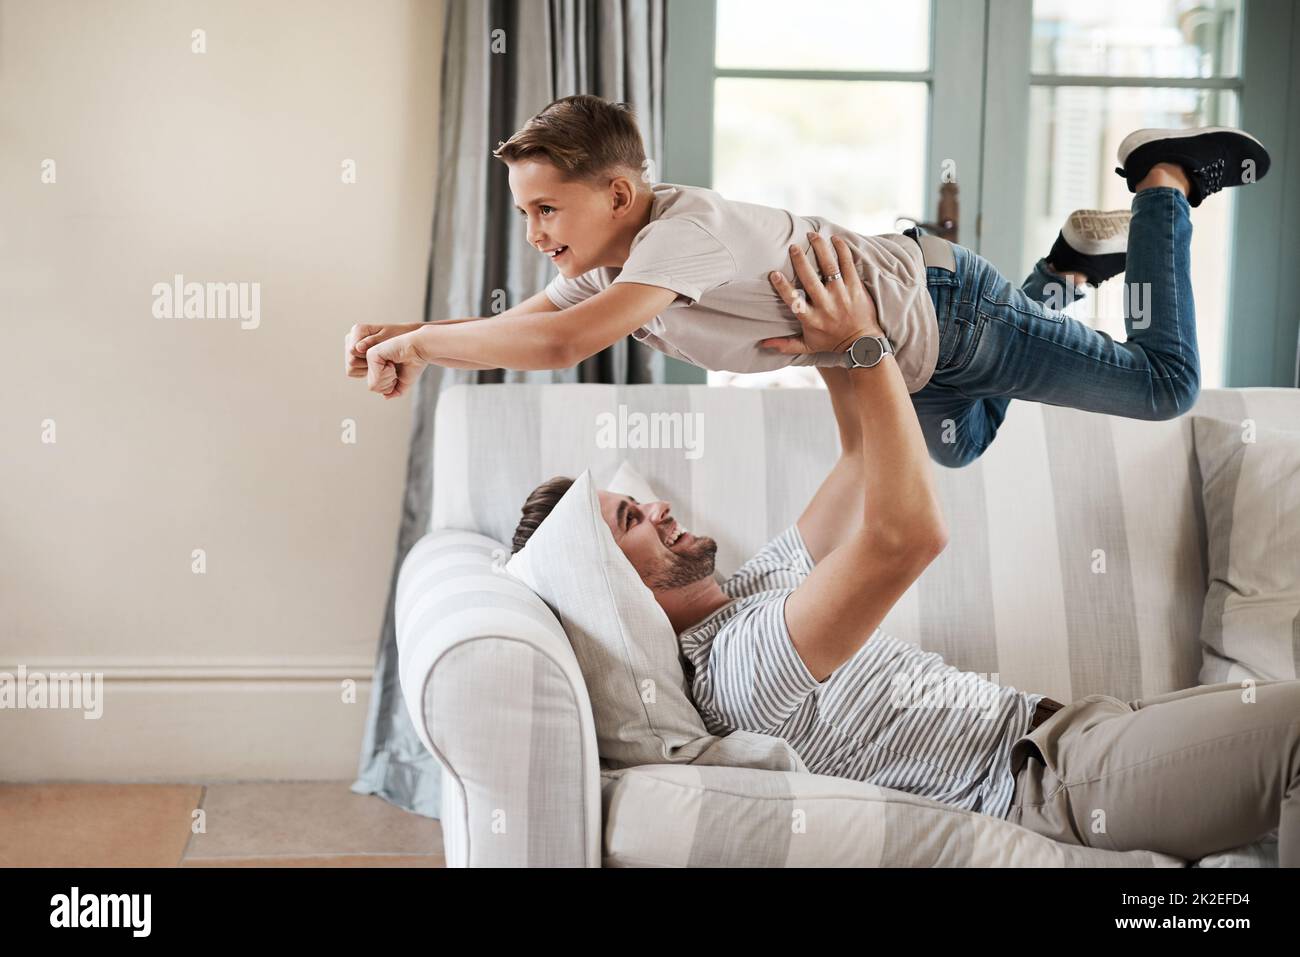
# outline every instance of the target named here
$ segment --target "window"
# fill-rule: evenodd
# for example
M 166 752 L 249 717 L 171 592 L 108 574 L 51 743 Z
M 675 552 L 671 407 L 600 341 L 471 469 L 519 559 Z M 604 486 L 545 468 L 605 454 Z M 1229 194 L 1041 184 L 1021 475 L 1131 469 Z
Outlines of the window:
M 824 217 L 866 235 L 896 231 L 899 218 L 926 219 L 925 173 L 929 110 L 930 0 L 805 0 L 794 17 L 785 0 L 716 0 L 716 41 L 713 57 L 712 167 L 710 185 L 728 197 Z M 822 386 L 821 376 L 811 367 L 793 367 L 756 375 L 709 372 L 711 385 L 782 386 Z
M 1262 188 L 1224 191 L 1193 212 L 1192 261 L 1204 386 L 1300 385 L 1300 317 L 1284 284 L 1300 251 L 1292 183 L 1296 165 L 1284 154 L 1300 124 L 1300 78 L 1300 5 L 1276 0 L 902 0 L 804 0 L 792 9 L 773 0 L 669 0 L 664 169 L 666 180 L 712 187 L 734 198 L 820 215 L 867 234 L 899 230 L 907 220 L 933 220 L 944 166 L 956 171 L 961 207 L 957 240 L 1019 282 L 1049 249 L 1069 212 L 1079 208 L 1129 208 L 1133 196 L 1114 171 L 1118 141 L 1137 127 L 1242 126 L 1266 142 L 1274 166 Z M 1068 307 L 1074 317 L 1123 339 L 1123 275 Z M 741 384 L 743 378 L 670 362 L 669 381 Z M 783 370 L 792 384 L 809 379 L 802 370 Z M 782 378 L 767 375 L 742 384 L 770 385 Z M 851 104 L 847 122 L 833 107 Z

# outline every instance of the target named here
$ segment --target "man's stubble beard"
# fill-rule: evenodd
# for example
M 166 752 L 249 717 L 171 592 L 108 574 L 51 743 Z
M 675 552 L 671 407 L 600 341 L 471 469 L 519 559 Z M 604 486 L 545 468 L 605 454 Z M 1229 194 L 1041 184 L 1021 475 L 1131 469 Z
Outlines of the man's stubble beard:
M 690 547 L 681 553 L 670 552 L 669 557 L 664 560 L 664 564 L 646 577 L 645 582 L 651 589 L 672 589 L 692 584 L 713 574 L 717 547 L 715 540 L 707 537 L 697 537 Z

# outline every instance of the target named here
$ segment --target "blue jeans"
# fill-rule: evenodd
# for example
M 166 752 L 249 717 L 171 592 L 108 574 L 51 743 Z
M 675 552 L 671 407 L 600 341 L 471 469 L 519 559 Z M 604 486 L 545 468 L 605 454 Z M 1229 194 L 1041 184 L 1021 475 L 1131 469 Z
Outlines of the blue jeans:
M 932 458 L 944 466 L 959 468 L 977 459 L 993 440 L 1012 398 L 1137 419 L 1158 420 L 1181 416 L 1193 406 L 1199 393 L 1200 371 L 1190 273 L 1191 208 L 1181 190 L 1160 186 L 1135 193 L 1127 246 L 1125 312 L 1126 341 L 1121 342 L 1061 312 L 1080 292 L 1040 260 L 1018 289 L 989 262 L 963 246 L 954 245 L 956 272 L 930 265 L 925 271 L 940 330 L 939 354 L 933 379 L 911 397 Z

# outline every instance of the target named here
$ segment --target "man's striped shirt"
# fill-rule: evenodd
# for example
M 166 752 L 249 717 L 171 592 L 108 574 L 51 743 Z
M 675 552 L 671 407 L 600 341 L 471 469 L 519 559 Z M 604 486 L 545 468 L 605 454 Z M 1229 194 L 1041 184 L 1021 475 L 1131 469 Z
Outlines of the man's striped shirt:
M 1012 743 L 1026 732 L 1042 694 L 1021 692 L 946 664 L 941 657 L 876 630 L 859 651 L 820 683 L 810 674 L 791 641 L 784 614 L 785 600 L 813 569 L 813 562 L 794 524 L 773 539 L 720 586 L 732 601 L 679 636 L 694 701 L 710 733 L 720 735 L 743 729 L 785 738 L 812 772 L 861 780 L 1002 818 L 1008 813 L 1014 787 L 1009 758 Z

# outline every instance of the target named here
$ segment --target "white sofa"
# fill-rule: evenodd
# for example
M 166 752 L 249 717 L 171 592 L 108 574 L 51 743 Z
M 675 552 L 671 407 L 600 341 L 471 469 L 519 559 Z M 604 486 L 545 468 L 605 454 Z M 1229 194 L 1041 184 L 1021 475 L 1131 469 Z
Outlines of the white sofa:
M 602 485 L 625 458 L 669 501 L 684 526 L 716 538 L 720 578 L 796 519 L 839 453 L 829 396 L 823 390 L 711 388 L 705 386 L 485 385 L 454 387 L 441 395 L 435 424 L 432 516 L 428 535 L 412 550 L 401 570 L 396 609 L 402 687 L 415 728 L 443 768 L 442 828 L 450 866 L 805 865 L 1276 866 L 1276 843 L 1263 842 L 1192 863 L 1144 851 L 1118 852 L 1058 843 L 1007 822 L 889 789 L 772 764 L 758 735 L 750 768 L 671 764 L 609 769 L 598 758 L 590 704 L 577 662 L 553 613 L 521 583 L 500 573 L 525 496 L 543 479 L 588 468 Z M 1206 581 L 1205 524 L 1189 418 L 1147 423 L 1013 401 L 996 443 L 978 462 L 958 471 L 935 467 L 951 534 L 948 548 L 885 618 L 884 631 L 942 654 L 952 665 L 1066 702 L 1094 692 L 1129 700 L 1196 685 L 1203 666 L 1199 632 Z M 698 449 L 603 447 L 598 415 L 630 413 L 699 414 L 703 441 Z M 1192 415 L 1256 420 L 1261 427 L 1294 428 L 1300 421 L 1300 391 L 1285 389 L 1204 390 Z

